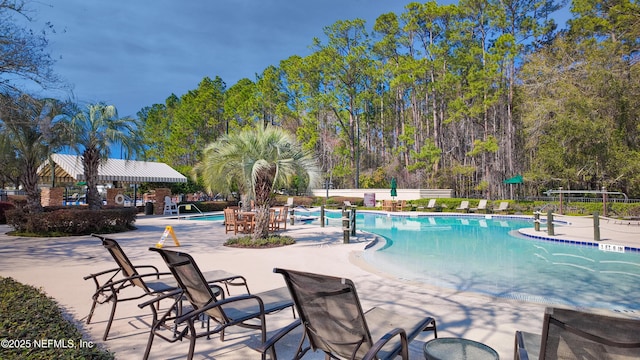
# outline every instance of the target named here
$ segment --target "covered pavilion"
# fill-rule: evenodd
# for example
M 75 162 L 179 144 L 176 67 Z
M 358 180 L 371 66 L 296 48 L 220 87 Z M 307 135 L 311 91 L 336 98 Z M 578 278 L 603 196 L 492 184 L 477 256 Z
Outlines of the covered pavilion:
M 134 189 L 134 205 L 137 197 L 137 184 L 144 183 L 187 183 L 187 178 L 167 164 L 158 162 L 116 159 L 110 158 L 99 165 L 98 172 L 98 183 L 105 184 L 107 204 L 112 203 L 120 204 L 118 195 L 122 195 L 122 188 L 124 184 L 132 184 Z M 40 165 L 37 172 L 41 184 L 50 184 L 52 189 L 58 186 L 76 186 L 85 182 L 84 169 L 81 156 L 65 154 L 52 154 L 50 159 Z M 162 200 L 170 191 L 160 194 L 156 191 L 156 196 Z M 59 199 L 51 200 L 52 204 L 59 203 Z M 59 196 L 63 196 L 62 192 Z

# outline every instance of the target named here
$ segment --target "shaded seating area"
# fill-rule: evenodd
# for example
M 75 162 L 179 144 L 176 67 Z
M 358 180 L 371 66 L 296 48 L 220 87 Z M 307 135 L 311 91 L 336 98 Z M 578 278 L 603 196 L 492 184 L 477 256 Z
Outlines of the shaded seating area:
M 239 208 L 228 207 L 224 209 L 225 227 L 225 233 L 233 232 L 235 236 L 239 233 L 247 234 L 253 232 L 256 225 L 256 211 L 240 211 Z M 287 226 L 289 206 L 269 207 L 268 222 L 268 230 L 271 232 L 287 229 Z
M 293 298 L 297 312 L 304 327 L 304 337 L 308 339 L 309 347 L 304 347 L 304 342 L 300 343 L 294 359 L 301 359 L 306 352 L 319 350 L 325 353 L 326 358 L 363 359 L 394 359 L 399 355 L 408 360 L 408 343 L 423 331 L 433 331 L 436 338 L 436 320 L 427 316 L 412 317 L 375 307 L 365 312 L 362 308 L 353 282 L 347 279 L 284 269 L 276 268 L 274 272 L 282 274 Z
M 266 353 L 270 352 L 272 360 L 276 358 L 274 343 L 300 324 L 296 319 L 289 325 L 279 331 L 268 340 L 267 336 L 266 315 L 294 306 L 290 295 L 286 287 L 275 289 L 256 294 L 247 293 L 242 295 L 224 297 L 222 289 L 210 286 L 195 261 L 189 254 L 170 250 L 155 248 L 148 249 L 159 253 L 171 271 L 184 295 L 191 305 L 191 309 L 186 310 L 175 318 L 168 317 L 155 319 L 150 334 L 143 359 L 149 358 L 152 345 L 155 335 L 161 336 L 160 331 L 168 320 L 175 320 L 175 325 L 186 327 L 177 335 L 176 340 L 189 339 L 189 350 L 186 358 L 192 359 L 195 351 L 196 339 L 203 337 L 208 337 L 213 334 L 220 334 L 220 339 L 224 342 L 224 332 L 228 327 L 237 326 L 253 329 L 260 331 L 261 347 L 254 349 L 261 353 L 262 358 L 266 359 Z M 203 316 L 207 318 L 207 324 L 206 329 L 197 330 L 195 325 Z M 160 299 L 155 299 L 139 305 L 139 307 L 154 307 Z M 210 320 L 215 323 L 214 327 L 210 327 Z
M 541 335 L 518 331 L 515 334 L 515 342 L 514 359 L 518 360 L 539 359 L 636 359 L 640 358 L 640 319 L 623 318 L 610 314 L 590 313 L 568 309 L 548 307 L 545 311 Z
M 176 306 L 181 297 L 179 293 L 175 291 L 179 286 L 170 272 L 160 272 L 157 267 L 150 265 L 134 265 L 127 256 L 117 241 L 100 235 L 92 234 L 96 238 L 100 239 L 104 248 L 108 251 L 116 263 L 117 267 L 86 276 L 83 280 L 93 280 L 96 287 L 93 295 L 91 308 L 85 323 L 90 324 L 97 305 L 112 302 L 110 313 L 102 340 L 106 341 L 115 316 L 118 303 L 141 299 L 150 295 L 154 300 L 168 298 L 174 300 Z M 246 280 L 239 276 L 220 270 L 215 270 L 207 273 L 208 277 L 224 283 L 228 290 L 229 285 L 246 286 Z M 157 308 L 152 307 L 151 310 L 154 317 L 158 317 Z M 168 312 L 179 310 L 172 306 Z

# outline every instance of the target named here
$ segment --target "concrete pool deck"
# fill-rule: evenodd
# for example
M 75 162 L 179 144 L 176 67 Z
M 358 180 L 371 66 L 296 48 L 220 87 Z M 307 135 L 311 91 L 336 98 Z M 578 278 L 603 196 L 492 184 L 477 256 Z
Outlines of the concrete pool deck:
M 289 225 L 284 233 L 297 239 L 296 245 L 270 249 L 240 249 L 223 247 L 224 240 L 234 235 L 226 235 L 221 222 L 206 222 L 174 220 L 159 216 L 140 216 L 136 224 L 139 230 L 109 236 L 117 240 L 134 264 L 150 264 L 166 269 L 160 257 L 147 249 L 157 243 L 167 225 L 172 226 L 181 244 L 180 249 L 191 254 L 203 271 L 221 269 L 246 276 L 253 293 L 285 285 L 281 276 L 272 272 L 273 267 L 296 269 L 349 278 L 354 281 L 364 309 L 376 306 L 408 314 L 433 316 L 437 321 L 439 337 L 465 337 L 492 346 L 504 359 L 513 357 L 514 331 L 520 330 L 540 333 L 545 304 L 490 297 L 468 292 L 450 290 L 395 278 L 367 266 L 361 258 L 364 247 L 375 237 L 361 232 L 350 244 L 343 244 L 341 228 L 304 224 Z M 138 301 L 119 303 L 108 341 L 101 341 L 110 306 L 98 306 L 91 324 L 84 325 L 91 303 L 94 285 L 82 279 L 86 275 L 114 267 L 114 262 L 96 239 L 88 236 L 55 238 L 28 238 L 7 236 L 8 226 L 0 224 L 0 276 L 13 278 L 20 282 L 41 288 L 52 297 L 80 324 L 90 340 L 104 345 L 120 359 L 141 358 L 147 342 L 150 312 L 137 308 Z M 236 327 L 228 329 L 224 343 L 217 337 L 197 339 L 195 359 L 259 359 L 259 354 L 249 348 L 258 344 L 256 331 Z M 601 242 L 640 248 L 640 226 L 618 224 L 601 220 Z M 556 227 L 554 239 L 593 240 L 593 220 L 589 218 L 564 217 L 558 219 L 568 224 Z M 156 338 L 149 358 L 180 359 L 187 357 L 188 341 L 170 343 Z M 290 359 L 301 335 L 300 328 L 284 338 L 278 349 L 280 359 Z M 290 312 L 284 311 L 267 317 L 268 328 L 273 331 L 292 321 Z M 422 346 L 434 335 L 425 332 L 410 344 L 411 359 L 423 359 Z M 325 359 L 321 353 L 308 353 L 303 359 Z M 545 236 L 545 232 L 535 232 L 531 228 L 532 236 Z M 169 238 L 165 246 L 170 247 L 173 241 Z

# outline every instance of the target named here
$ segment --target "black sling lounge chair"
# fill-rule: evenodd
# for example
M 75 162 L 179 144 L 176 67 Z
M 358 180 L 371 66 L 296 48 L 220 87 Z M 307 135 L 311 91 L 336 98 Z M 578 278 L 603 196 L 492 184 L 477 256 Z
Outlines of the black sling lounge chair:
M 190 303 L 193 309 L 176 318 L 175 323 L 179 325 L 186 323 L 188 331 L 184 331 L 180 334 L 180 338 L 184 337 L 190 340 L 188 359 L 193 359 L 196 339 L 220 332 L 221 340 L 224 341 L 224 331 L 227 327 L 237 326 L 261 330 L 261 346 L 255 350 L 260 351 L 264 360 L 267 351 L 271 351 L 271 358 L 276 359 L 274 344 L 284 335 L 299 325 L 299 321 L 294 321 L 288 326 L 280 330 L 268 340 L 265 315 L 291 307 L 293 310 L 293 304 L 288 289 L 284 287 L 256 294 L 247 294 L 223 298 L 219 293 L 208 286 L 204 276 L 191 256 L 182 252 L 156 248 L 149 249 L 158 252 L 162 257 L 175 277 L 186 298 Z M 206 331 L 197 332 L 194 323 L 204 315 L 214 321 L 216 326 L 212 329 L 208 326 Z M 148 356 L 154 335 L 155 323 L 152 329 L 144 359 Z M 152 304 L 153 300 L 138 306 L 143 307 Z
M 102 339 L 106 341 L 115 315 L 117 304 L 121 302 L 140 299 L 146 296 L 152 296 L 157 297 L 168 294 L 174 299 L 180 299 L 178 285 L 170 272 L 161 272 L 153 265 L 133 265 L 116 240 L 93 234 L 91 235 L 100 239 L 104 248 L 108 250 L 118 267 L 85 276 L 85 280 L 93 279 L 96 288 L 92 298 L 93 302 L 86 321 L 88 325 L 92 319 L 96 305 L 111 301 L 112 305 L 109 319 Z M 229 292 L 228 286 L 243 286 L 247 288 L 246 281 L 243 277 L 220 270 L 216 270 L 206 273 L 207 278 L 214 282 L 222 282 Z M 128 288 L 138 288 L 137 292 L 128 293 Z M 152 308 L 153 316 L 157 317 L 156 309 Z M 124 292 L 127 296 L 120 294 Z
M 583 312 L 574 310 L 548 307 L 545 311 L 543 324 L 542 335 L 516 331 L 514 360 L 545 359 L 549 360 L 558 359 L 569 360 L 576 359 L 595 359 L 602 360 L 625 359 L 640 359 L 640 319 L 625 318 L 609 315 Z
M 432 331 L 437 339 L 436 322 L 432 317 L 415 318 L 398 314 L 375 307 L 363 313 L 353 282 L 347 279 L 276 268 L 274 272 L 282 274 L 293 297 L 297 311 L 304 328 L 305 335 L 309 340 L 310 347 L 314 352 L 318 349 L 324 352 L 327 358 L 362 359 L 393 359 L 400 354 L 404 360 L 408 359 L 408 343 L 423 331 Z M 295 359 L 300 359 L 310 348 L 303 349 L 301 341 Z

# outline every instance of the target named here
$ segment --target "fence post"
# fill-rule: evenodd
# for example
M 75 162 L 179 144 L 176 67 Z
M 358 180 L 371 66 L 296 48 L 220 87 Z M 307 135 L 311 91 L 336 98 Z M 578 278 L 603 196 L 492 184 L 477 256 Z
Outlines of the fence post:
M 321 205 L 320 210 L 320 225 L 321 227 L 325 227 L 325 205 Z
M 349 243 L 350 231 L 349 226 L 350 220 L 349 216 L 350 212 L 346 210 L 346 206 L 344 207 L 342 211 L 342 221 L 343 237 L 343 241 L 344 245 Z
M 563 215 L 563 192 L 562 194 L 563 187 L 559 187 L 559 214 Z
M 554 233 L 553 214 L 551 210 L 548 210 L 547 213 L 547 231 L 548 235 L 553 236 L 554 234 Z
M 593 214 L 594 228 L 594 240 L 597 241 L 601 241 L 600 237 L 599 218 L 599 214 L 596 210 Z
M 351 209 L 351 222 L 350 226 L 351 230 L 351 235 L 354 236 L 356 235 L 356 208 L 352 206 Z
M 607 198 L 606 187 L 602 187 L 603 207 L 603 211 L 602 213 L 606 218 L 607 214 Z

